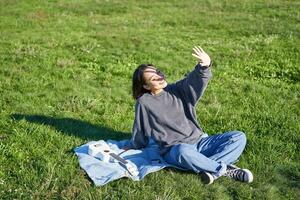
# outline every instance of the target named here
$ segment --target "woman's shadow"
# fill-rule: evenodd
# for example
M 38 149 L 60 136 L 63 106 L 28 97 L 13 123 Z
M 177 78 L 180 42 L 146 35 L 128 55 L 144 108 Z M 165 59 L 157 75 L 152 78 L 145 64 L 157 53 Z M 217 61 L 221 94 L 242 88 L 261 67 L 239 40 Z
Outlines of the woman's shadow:
M 29 122 L 34 123 L 52 126 L 57 130 L 65 134 L 70 135 L 74 135 L 88 141 L 93 140 L 106 140 L 110 139 L 115 140 L 127 139 L 130 134 L 113 130 L 109 128 L 103 127 L 96 125 L 80 120 L 69 118 L 56 118 L 48 116 L 40 115 L 15 114 L 12 114 L 11 117 L 15 120 L 20 120 L 24 119 Z

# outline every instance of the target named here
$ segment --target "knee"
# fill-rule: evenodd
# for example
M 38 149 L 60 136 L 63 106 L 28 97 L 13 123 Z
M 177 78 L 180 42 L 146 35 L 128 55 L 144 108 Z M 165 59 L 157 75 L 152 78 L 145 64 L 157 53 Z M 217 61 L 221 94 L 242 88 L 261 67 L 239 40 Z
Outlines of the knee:
M 239 143 L 240 145 L 245 146 L 246 144 L 246 139 L 247 141 L 246 137 L 245 133 L 244 133 L 240 131 L 233 131 L 231 137 L 232 141 L 233 139 L 234 141 Z

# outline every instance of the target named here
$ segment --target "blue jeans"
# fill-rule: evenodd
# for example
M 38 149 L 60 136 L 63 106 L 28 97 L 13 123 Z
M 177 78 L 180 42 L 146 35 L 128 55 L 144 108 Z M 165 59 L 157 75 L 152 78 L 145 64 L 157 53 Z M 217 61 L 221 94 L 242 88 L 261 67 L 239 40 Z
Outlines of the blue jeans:
M 217 176 L 223 175 L 226 171 L 226 166 L 233 163 L 238 160 L 245 147 L 246 143 L 246 137 L 244 133 L 239 131 L 231 131 L 225 133 L 201 138 L 200 141 L 195 144 L 187 144 L 183 143 L 177 144 L 171 147 L 170 151 L 164 155 L 164 159 L 169 163 L 185 169 L 191 170 L 197 173 L 203 171 L 207 171 L 212 173 Z

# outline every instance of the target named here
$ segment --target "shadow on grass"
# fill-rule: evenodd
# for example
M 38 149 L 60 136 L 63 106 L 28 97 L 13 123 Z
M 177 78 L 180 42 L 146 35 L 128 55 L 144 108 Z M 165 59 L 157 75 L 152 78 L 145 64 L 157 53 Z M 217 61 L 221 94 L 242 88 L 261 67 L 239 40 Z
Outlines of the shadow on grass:
M 279 166 L 277 169 L 277 179 L 276 183 L 280 183 L 280 186 L 284 186 L 291 188 L 300 189 L 300 174 L 299 167 L 300 165 L 297 163 L 290 163 L 290 164 L 286 166 L 286 165 Z
M 93 140 L 98 140 L 102 139 L 105 140 L 109 139 L 116 140 L 127 139 L 130 134 L 129 133 L 119 132 L 114 131 L 114 130 L 96 125 L 91 124 L 91 123 L 75 119 L 69 118 L 56 118 L 48 116 L 40 115 L 15 114 L 11 114 L 11 118 L 16 120 L 20 120 L 24 119 L 29 122 L 34 123 L 52 126 L 53 127 L 57 130 L 65 134 L 70 135 L 74 135 L 88 141 Z

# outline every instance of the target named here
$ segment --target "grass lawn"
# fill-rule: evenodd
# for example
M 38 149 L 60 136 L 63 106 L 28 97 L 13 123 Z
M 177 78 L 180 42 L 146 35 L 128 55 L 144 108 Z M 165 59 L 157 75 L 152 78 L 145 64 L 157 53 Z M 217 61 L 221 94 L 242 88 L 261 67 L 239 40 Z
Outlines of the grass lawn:
M 298 199 L 300 195 L 300 158 L 299 153 L 300 129 L 300 0 L 200 0 L 169 1 L 81 0 L 22 1 L 14 0 L 0 0 L 0 199 L 187 199 Z M 124 178 L 101 187 L 95 187 L 80 168 L 72 149 L 91 140 L 130 138 L 134 115 L 134 101 L 131 95 L 131 76 L 137 65 L 147 62 L 154 63 L 166 73 L 170 83 L 181 78 L 194 68 L 195 61 L 191 54 L 193 45 L 201 45 L 214 61 L 213 72 L 214 76 L 197 108 L 198 120 L 205 131 L 211 135 L 230 130 L 240 130 L 246 132 L 248 143 L 238 165 L 251 170 L 255 177 L 254 182 L 250 184 L 241 183 L 222 178 L 209 186 L 203 185 L 196 174 L 170 169 L 166 169 L 147 175 L 143 181 L 135 182 Z

